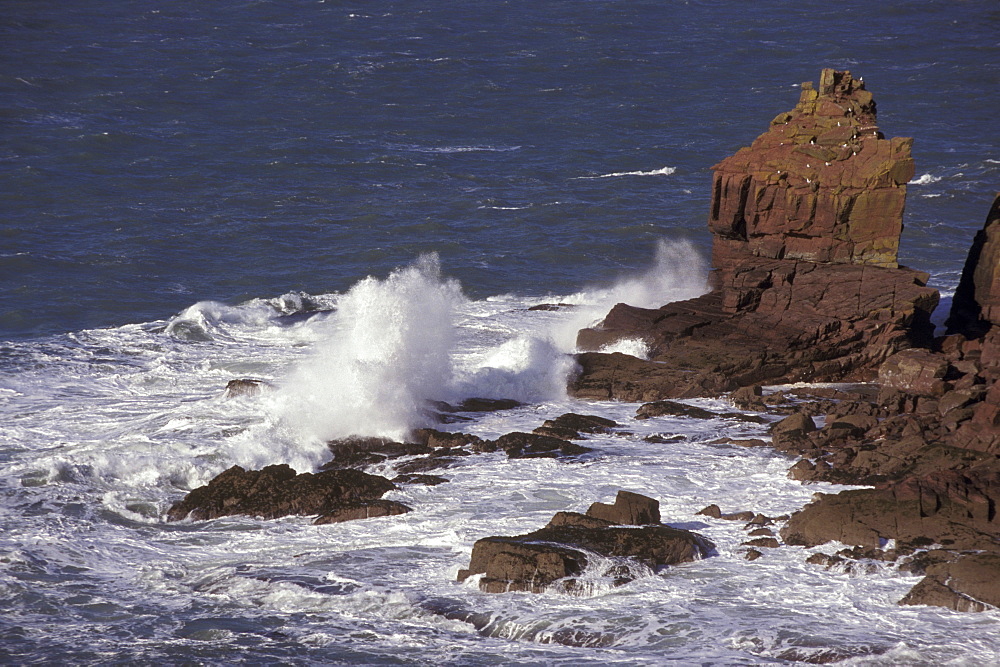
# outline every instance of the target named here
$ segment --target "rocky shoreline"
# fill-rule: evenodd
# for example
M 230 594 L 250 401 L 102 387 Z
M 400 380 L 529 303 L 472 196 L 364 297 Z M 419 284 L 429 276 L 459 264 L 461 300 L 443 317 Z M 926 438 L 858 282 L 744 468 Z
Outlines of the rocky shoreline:
M 795 110 L 779 115 L 754 143 L 716 165 L 709 227 L 713 234 L 713 288 L 707 295 L 652 310 L 617 304 L 598 327 L 579 332 L 578 346 L 589 350 L 625 338 L 642 338 L 653 351 L 649 360 L 590 352 L 581 355 L 582 372 L 570 388 L 577 397 L 651 400 L 732 393 L 735 404 L 746 409 L 768 409 L 759 385 L 786 382 L 866 382 L 865 391 L 834 391 L 829 398 L 808 401 L 774 428 L 772 446 L 801 458 L 789 472 L 795 479 L 874 486 L 867 489 L 824 495 L 792 516 L 780 533 L 785 543 L 812 546 L 835 541 L 850 546 L 839 557 L 911 558 L 910 570 L 928 575 L 901 603 L 932 604 L 968 611 L 1000 606 L 1000 383 L 1000 195 L 974 240 L 947 321 L 947 335 L 934 337 L 930 317 L 939 300 L 936 291 L 926 287 L 926 275 L 896 263 L 906 185 L 914 172 L 909 139 L 885 139 L 877 127 L 873 96 L 847 72 L 823 70 L 818 91 L 806 82 Z M 811 417 L 822 417 L 820 429 Z
M 771 428 L 771 438 L 737 442 L 745 446 L 769 446 L 798 458 L 788 474 L 803 482 L 822 481 L 871 487 L 824 495 L 789 517 L 770 517 L 748 510 L 725 514 L 715 505 L 699 512 L 712 519 L 744 521 L 748 534 L 744 554 L 751 561 L 784 544 L 812 547 L 834 541 L 846 546 L 834 556 L 815 554 L 809 560 L 819 566 L 864 569 L 869 561 L 889 562 L 925 577 L 899 604 L 932 604 L 966 612 L 1000 607 L 1000 384 L 1000 195 L 975 239 L 948 320 L 948 334 L 935 337 L 931 316 L 940 299 L 923 272 L 897 265 L 907 182 L 914 176 L 909 139 L 885 139 L 878 128 L 874 98 L 850 73 L 823 69 L 818 88 L 807 82 L 794 110 L 779 115 L 754 143 L 716 165 L 708 227 L 714 236 L 710 293 L 650 310 L 618 303 L 598 326 L 578 333 L 580 371 L 568 389 L 576 398 L 643 402 L 637 420 L 670 414 L 762 420 L 752 415 L 707 413 L 670 399 L 728 395 L 737 409 L 782 416 Z M 461 433 L 420 429 L 405 444 L 378 438 L 353 438 L 330 443 L 331 459 L 319 473 L 297 475 L 286 465 L 251 472 L 235 466 L 169 508 L 168 519 L 208 519 L 235 513 L 270 518 L 292 514 L 317 515 L 316 524 L 409 512 L 410 508 L 381 496 L 401 484 L 440 484 L 449 466 L 474 454 L 505 452 L 509 458 L 555 457 L 571 462 L 592 451 L 572 440 L 620 428 L 611 419 L 570 413 L 546 422 L 532 433 L 510 433 L 492 441 Z M 476 542 L 469 567 L 458 573 L 461 581 L 477 574 L 482 591 L 544 591 L 557 582 L 568 592 L 578 585 L 593 554 L 618 560 L 594 576 L 625 582 L 635 575 L 628 564 L 654 569 L 711 555 L 713 546 L 697 534 L 661 523 L 657 501 L 622 490 L 614 506 L 595 503 L 586 514 L 559 512 L 546 527 L 521 536 L 488 536 Z M 649 359 L 597 352 L 604 344 L 640 338 L 650 350 Z M 457 407 L 439 405 L 443 422 L 461 410 L 511 408 L 512 402 L 485 402 Z M 837 389 L 766 390 L 766 384 L 847 382 Z M 367 474 L 362 468 L 392 461 L 395 478 Z M 258 382 L 246 380 L 229 387 L 235 394 L 259 392 Z

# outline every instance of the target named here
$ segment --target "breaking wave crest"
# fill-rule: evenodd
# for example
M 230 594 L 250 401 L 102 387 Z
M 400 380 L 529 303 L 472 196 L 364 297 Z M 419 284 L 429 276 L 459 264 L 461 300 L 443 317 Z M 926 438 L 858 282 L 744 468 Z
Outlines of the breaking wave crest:
M 317 458 L 322 455 L 324 440 L 352 435 L 371 435 L 402 439 L 412 429 L 424 425 L 423 409 L 428 399 L 443 397 L 451 383 L 452 369 L 450 355 L 452 347 L 455 309 L 464 299 L 457 281 L 442 279 L 437 255 L 425 255 L 410 266 L 395 271 L 384 280 L 369 277 L 356 284 L 339 300 L 337 311 L 324 323 L 328 336 L 316 345 L 313 353 L 283 380 L 273 398 L 273 408 L 280 424 L 303 443 L 311 443 Z

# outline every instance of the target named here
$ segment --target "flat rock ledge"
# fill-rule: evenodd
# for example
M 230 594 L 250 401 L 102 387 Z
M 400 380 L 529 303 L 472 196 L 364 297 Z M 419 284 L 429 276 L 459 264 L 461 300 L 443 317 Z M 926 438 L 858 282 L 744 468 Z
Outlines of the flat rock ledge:
M 399 502 L 380 500 L 383 494 L 395 488 L 393 483 L 384 477 L 349 469 L 297 474 L 289 465 L 269 465 L 258 471 L 249 471 L 239 466 L 233 466 L 217 476 L 206 485 L 193 490 L 168 510 L 167 517 L 170 522 L 185 519 L 206 520 L 233 515 L 243 515 L 271 519 L 289 515 L 319 515 L 314 524 L 323 524 L 379 516 L 395 515 L 411 510 Z
M 594 555 L 613 560 L 609 564 L 601 561 L 603 569 L 598 575 L 618 586 L 660 567 L 698 560 L 715 549 L 711 542 L 693 532 L 660 524 L 659 501 L 627 491 L 619 491 L 615 504 L 594 503 L 586 514 L 559 511 L 544 528 L 528 534 L 510 537 L 497 536 L 480 539 L 474 545 L 469 567 L 459 571 L 458 580 L 463 581 L 472 575 L 483 574 L 478 584 L 483 592 L 496 593 L 519 591 L 540 593 L 554 586 L 568 593 L 583 588 L 582 578 Z

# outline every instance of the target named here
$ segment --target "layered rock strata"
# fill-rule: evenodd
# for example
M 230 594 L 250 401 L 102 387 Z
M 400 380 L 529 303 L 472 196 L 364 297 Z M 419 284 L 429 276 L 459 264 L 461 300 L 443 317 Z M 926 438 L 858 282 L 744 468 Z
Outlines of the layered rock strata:
M 861 81 L 844 72 L 823 69 L 818 90 L 804 82 L 799 103 L 791 112 L 780 114 L 753 144 L 715 165 L 709 228 L 713 235 L 711 291 L 700 297 L 649 310 L 618 303 L 597 327 L 580 331 L 577 343 L 580 350 L 592 350 L 624 338 L 643 338 L 652 352 L 648 361 L 625 355 L 590 352 L 579 355 L 581 372 L 569 388 L 576 397 L 643 401 L 717 394 L 761 382 L 871 380 L 882 362 L 898 350 L 929 342 L 932 330 L 928 320 L 939 298 L 936 291 L 925 286 L 927 274 L 897 266 L 897 254 L 907 182 L 914 172 L 909 139 L 886 140 L 877 127 L 874 100 Z

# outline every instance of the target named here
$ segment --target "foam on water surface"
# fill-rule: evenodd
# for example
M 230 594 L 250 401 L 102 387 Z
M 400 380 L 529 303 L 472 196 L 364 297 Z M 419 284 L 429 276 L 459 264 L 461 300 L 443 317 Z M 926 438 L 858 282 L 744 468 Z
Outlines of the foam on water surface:
M 573 345 L 557 334 L 581 317 L 581 307 L 529 311 L 539 301 L 511 295 L 480 301 L 466 299 L 430 257 L 381 278 L 368 278 L 344 294 L 250 302 L 243 306 L 195 305 L 171 321 L 79 333 L 38 344 L 20 343 L 4 349 L 20 370 L 3 378 L 0 443 L 9 459 L 0 478 L 0 599 L 8 611 L 0 625 L 9 655 L 65 654 L 96 661 L 110 643 L 119 656 L 142 661 L 189 653 L 217 663 L 236 652 L 262 660 L 482 664 L 565 664 L 761 663 L 835 655 L 853 664 L 939 664 L 952 659 L 989 662 L 997 657 L 997 612 L 974 616 L 894 604 L 918 579 L 889 567 L 864 576 L 806 565 L 807 549 L 783 547 L 750 564 L 743 559 L 743 525 L 696 515 L 706 504 L 778 515 L 796 510 L 829 484 L 802 485 L 786 477 L 791 460 L 768 450 L 716 443 L 722 438 L 766 437 L 765 426 L 732 419 L 634 418 L 637 403 L 572 401 L 562 391 Z M 324 459 L 323 439 L 347 431 L 394 433 L 419 425 L 425 399 L 515 395 L 527 403 L 511 410 L 463 415 L 472 420 L 440 427 L 490 438 L 532 428 L 567 411 L 616 419 L 618 431 L 584 438 L 593 451 L 573 460 L 509 459 L 498 453 L 469 456 L 438 472 L 451 481 L 435 486 L 404 486 L 386 495 L 414 509 L 399 516 L 320 526 L 301 516 L 265 521 L 247 517 L 165 523 L 168 505 L 231 465 L 287 462 L 311 470 Z M 556 511 L 585 511 L 592 501 L 610 502 L 621 488 L 658 498 L 665 523 L 698 531 L 717 547 L 709 558 L 655 572 L 639 568 L 632 583 L 615 587 L 594 568 L 577 592 L 486 594 L 456 579 L 476 540 L 489 535 L 517 535 L 542 527 Z M 690 275 L 685 247 L 663 245 L 649 271 L 615 286 L 552 298 L 563 304 L 654 301 L 703 290 L 704 274 Z M 225 384 L 248 375 L 270 386 L 256 395 L 227 396 Z M 176 335 L 181 321 L 197 321 L 209 335 L 203 339 Z M 733 411 L 725 401 L 704 399 L 690 403 L 720 413 Z M 38 616 L 69 619 L 61 625 L 37 625 Z M 382 463 L 370 471 L 392 476 L 392 464 Z

